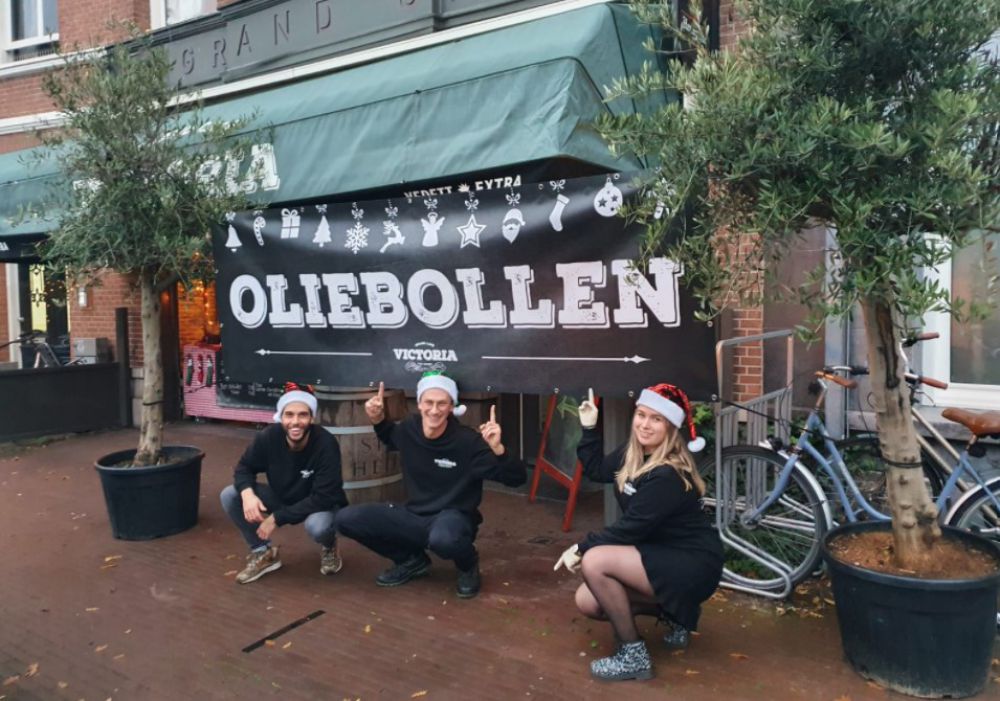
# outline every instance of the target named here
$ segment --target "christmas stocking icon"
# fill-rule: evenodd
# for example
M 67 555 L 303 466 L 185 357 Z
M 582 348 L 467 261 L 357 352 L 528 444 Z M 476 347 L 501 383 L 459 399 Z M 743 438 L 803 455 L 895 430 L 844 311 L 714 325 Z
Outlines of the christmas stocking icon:
M 556 199 L 556 203 L 549 217 L 549 221 L 553 229 L 557 232 L 562 231 L 563 227 L 561 219 L 562 214 L 566 206 L 570 200 L 565 195 L 559 194 Z

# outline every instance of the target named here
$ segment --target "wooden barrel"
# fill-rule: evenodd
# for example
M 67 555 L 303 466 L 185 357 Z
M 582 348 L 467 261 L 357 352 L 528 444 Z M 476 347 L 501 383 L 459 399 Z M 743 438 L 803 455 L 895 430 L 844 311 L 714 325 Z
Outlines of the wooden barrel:
M 378 439 L 364 409 L 365 402 L 377 393 L 377 389 L 316 387 L 315 391 L 318 401 L 320 424 L 335 437 L 340 445 L 344 488 L 351 504 L 388 501 L 403 502 L 405 498 L 399 453 L 388 452 Z M 404 418 L 407 412 L 405 392 L 386 389 L 384 396 L 387 419 L 396 420 Z

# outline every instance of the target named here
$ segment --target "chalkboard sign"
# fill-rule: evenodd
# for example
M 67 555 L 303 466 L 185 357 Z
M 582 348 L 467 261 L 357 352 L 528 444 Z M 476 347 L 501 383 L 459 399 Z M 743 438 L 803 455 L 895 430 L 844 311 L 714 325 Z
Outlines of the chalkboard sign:
M 259 409 L 264 408 L 273 408 L 283 392 L 283 384 L 253 383 L 242 383 L 229 380 L 226 372 L 224 355 L 224 351 L 217 354 L 218 372 L 217 393 L 217 404 L 222 407 Z
M 549 399 L 544 429 L 536 461 L 532 485 L 529 495 L 529 502 L 535 500 L 543 471 L 569 490 L 567 506 L 562 525 L 563 531 L 569 531 L 582 478 L 583 469 L 576 455 L 576 448 L 582 436 L 582 428 L 579 421 L 579 403 L 573 396 L 553 396 Z

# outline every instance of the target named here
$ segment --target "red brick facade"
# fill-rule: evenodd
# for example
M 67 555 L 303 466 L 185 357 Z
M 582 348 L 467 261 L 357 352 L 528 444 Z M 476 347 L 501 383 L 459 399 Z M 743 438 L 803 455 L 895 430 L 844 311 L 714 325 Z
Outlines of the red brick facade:
M 77 294 L 70 294 L 69 322 L 73 338 L 105 337 L 109 340 L 114 358 L 122 357 L 116 345 L 115 308 L 128 307 L 129 345 L 129 355 L 131 366 L 136 367 L 143 365 L 141 322 L 138 289 L 124 276 L 113 273 L 108 273 L 101 277 L 100 283 L 87 288 L 87 307 L 79 307 Z

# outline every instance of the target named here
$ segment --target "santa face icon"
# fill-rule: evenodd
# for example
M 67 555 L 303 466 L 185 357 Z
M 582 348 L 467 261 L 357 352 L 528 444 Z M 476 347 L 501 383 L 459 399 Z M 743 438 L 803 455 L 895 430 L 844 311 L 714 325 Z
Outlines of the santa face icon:
M 517 237 L 521 228 L 525 225 L 525 221 L 521 212 L 516 208 L 508 211 L 505 216 L 502 225 L 502 234 L 507 241 L 512 243 Z

